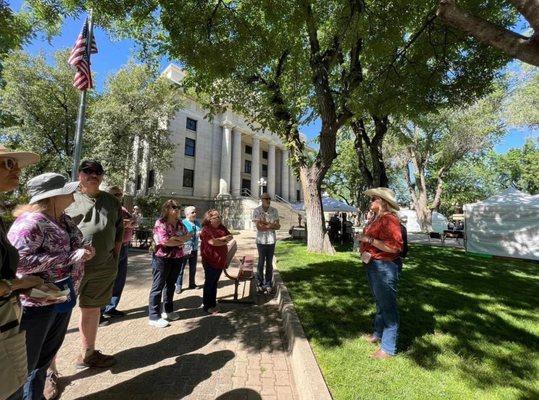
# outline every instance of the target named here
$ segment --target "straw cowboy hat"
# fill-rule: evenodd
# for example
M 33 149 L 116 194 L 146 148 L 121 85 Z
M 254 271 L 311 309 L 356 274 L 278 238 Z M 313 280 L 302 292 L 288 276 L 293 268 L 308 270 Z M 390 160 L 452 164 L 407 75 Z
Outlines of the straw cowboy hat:
M 2 145 L 0 145 L 0 157 L 8 158 L 12 158 L 16 160 L 20 168 L 36 163 L 41 158 L 38 154 L 31 152 L 13 151 L 9 149 Z
M 32 178 L 27 183 L 28 192 L 31 197 L 29 203 L 32 204 L 44 199 L 56 196 L 70 194 L 76 191 L 79 185 L 79 181 L 72 182 L 68 182 L 64 176 L 56 173 L 45 173 Z
M 394 192 L 391 189 L 382 187 L 375 188 L 369 189 L 364 192 L 365 195 L 371 197 L 375 196 L 380 198 L 384 200 L 388 203 L 389 207 L 396 211 L 398 211 L 400 208 L 396 200 Z

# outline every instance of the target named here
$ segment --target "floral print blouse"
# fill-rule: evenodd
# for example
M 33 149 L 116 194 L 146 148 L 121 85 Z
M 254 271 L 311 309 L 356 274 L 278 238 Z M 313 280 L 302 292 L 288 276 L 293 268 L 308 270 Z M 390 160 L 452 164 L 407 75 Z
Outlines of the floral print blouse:
M 187 234 L 187 230 L 183 224 L 182 221 L 178 220 L 175 225 L 167 223 L 165 219 L 158 219 L 155 224 L 153 231 L 153 237 L 156 249 L 155 254 L 156 257 L 173 258 L 182 258 L 184 255 L 183 246 L 165 246 L 164 243 L 171 238 L 177 236 L 178 238 Z
M 17 270 L 17 276 L 36 275 L 42 278 L 46 282 L 55 282 L 71 276 L 77 294 L 84 271 L 84 264 L 82 260 L 85 251 L 83 247 L 83 237 L 81 232 L 69 216 L 63 214 L 60 219 L 60 223 L 55 222 L 45 214 L 37 212 L 25 212 L 15 220 L 8 233 L 8 239 L 18 251 L 20 258 Z M 23 306 L 28 307 L 45 305 L 42 300 L 21 295 Z

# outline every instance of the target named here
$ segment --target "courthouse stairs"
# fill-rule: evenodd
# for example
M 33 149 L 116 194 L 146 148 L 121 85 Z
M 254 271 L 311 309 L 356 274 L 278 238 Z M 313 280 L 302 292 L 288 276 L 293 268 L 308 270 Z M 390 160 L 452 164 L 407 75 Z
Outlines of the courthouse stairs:
M 255 208 L 259 206 L 259 200 L 251 196 L 249 191 L 245 191 L 241 198 L 215 199 L 215 206 L 222 214 L 224 223 L 229 229 L 246 230 L 254 230 L 255 228 L 251 220 L 252 213 Z M 287 234 L 290 228 L 298 225 L 298 217 L 300 214 L 293 208 L 291 203 L 287 202 L 278 196 L 271 202 L 271 206 L 277 209 L 279 214 L 281 229 L 278 231 L 282 234 Z

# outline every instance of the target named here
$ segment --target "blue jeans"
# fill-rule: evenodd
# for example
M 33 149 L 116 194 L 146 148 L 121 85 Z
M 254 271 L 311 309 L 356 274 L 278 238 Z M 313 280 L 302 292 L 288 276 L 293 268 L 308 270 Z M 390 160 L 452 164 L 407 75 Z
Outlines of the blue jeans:
M 44 306 L 42 307 L 28 307 L 24 308 L 21 322 L 20 329 L 26 331 L 26 340 L 28 367 L 28 376 L 26 382 L 22 388 L 8 398 L 11 400 L 24 398 L 26 400 L 42 400 L 47 370 L 63 342 L 68 326 L 71 315 L 71 310 L 64 313 L 59 313 L 54 310 L 54 306 Z
M 399 317 L 397 307 L 397 285 L 399 277 L 398 265 L 392 261 L 374 260 L 366 266 L 366 270 L 368 281 L 376 302 L 376 314 L 374 320 L 374 336 L 381 340 L 381 349 L 388 354 L 393 355 L 396 353 L 396 348 L 399 323 Z
M 207 311 L 210 308 L 214 308 L 216 305 L 217 288 L 222 269 L 215 268 L 207 264 L 203 264 L 205 274 L 205 278 L 203 290 L 203 309 Z
M 181 288 L 183 283 L 183 277 L 185 268 L 188 263 L 189 265 L 189 287 L 192 287 L 196 285 L 195 281 L 197 261 L 198 251 L 192 251 L 188 256 L 184 257 L 176 283 L 177 288 Z
M 258 282 L 260 286 L 272 286 L 273 270 L 273 259 L 275 248 L 275 244 L 257 244 L 258 254 L 257 277 Z M 265 275 L 264 272 L 264 264 L 265 266 Z
M 125 285 L 127 273 L 128 259 L 128 244 L 123 244 L 121 248 L 119 258 L 118 269 L 113 288 L 112 295 L 111 299 L 109 303 L 102 311 L 105 314 L 111 311 L 116 309 L 120 301 L 123 290 Z
M 149 297 L 149 320 L 157 320 L 161 318 L 161 300 L 164 304 L 164 312 L 169 313 L 173 312 L 173 300 L 175 284 L 177 279 L 182 261 L 182 258 L 165 258 L 153 256 L 152 261 L 152 273 L 153 279 Z

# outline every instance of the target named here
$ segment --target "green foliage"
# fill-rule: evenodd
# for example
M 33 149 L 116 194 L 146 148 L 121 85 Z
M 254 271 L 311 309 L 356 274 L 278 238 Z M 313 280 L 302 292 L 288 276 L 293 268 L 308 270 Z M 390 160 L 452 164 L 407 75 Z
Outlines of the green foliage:
M 500 154 L 494 155 L 494 164 L 498 174 L 501 184 L 507 187 L 514 184 L 518 189 L 533 195 L 539 193 L 539 139 L 528 138 L 522 148 L 512 148 L 505 154 Z
M 494 164 L 495 153 L 492 151 L 476 156 L 469 156 L 455 164 L 447 173 L 444 180 L 442 198 L 439 210 L 443 215 L 449 215 L 462 212 L 462 208 L 464 204 L 472 203 L 483 200 L 498 193 L 507 187 L 502 184 L 499 173 Z
M 108 79 L 104 92 L 89 109 L 88 132 L 85 151 L 94 157 L 103 161 L 110 183 L 122 185 L 130 168 L 136 168 L 132 164 L 135 144 L 147 143 L 152 156 L 152 166 L 157 172 L 169 168 L 175 147 L 169 140 L 168 121 L 181 106 L 181 94 L 179 88 L 164 78 L 157 78 L 148 66 L 135 64 L 131 62 Z
M 18 49 L 24 43 L 26 38 L 30 35 L 31 29 L 29 22 L 24 15 L 14 13 L 9 7 L 6 1 L 0 0 L 0 60 L 8 53 L 12 50 Z M 1 71 L 1 61 L 0 63 L 0 73 Z
M 506 112 L 508 123 L 512 125 L 523 126 L 527 126 L 533 129 L 539 128 L 539 69 L 528 67 L 523 69 L 525 70 L 525 75 L 523 79 L 515 89 L 510 98 Z
M 332 256 L 308 254 L 303 244 L 280 240 L 276 249 L 279 271 L 287 287 L 328 386 L 335 400 L 370 399 L 482 399 L 513 400 L 537 397 L 539 361 L 533 355 L 539 345 L 539 321 L 536 313 L 539 303 L 536 294 L 539 290 L 536 265 L 532 262 L 478 258 L 456 250 L 417 245 L 411 245 L 398 285 L 400 322 L 397 357 L 389 362 L 374 361 L 368 357 L 376 348 L 360 338 L 361 333 L 371 333 L 375 307 L 364 269 L 356 254 L 340 252 Z
M 144 196 L 134 198 L 134 204 L 139 206 L 143 216 L 149 219 L 153 225 L 153 218 L 157 218 L 160 214 L 161 210 L 164 200 L 155 194 L 151 194 Z
M 43 54 L 32 56 L 22 52 L 14 52 L 5 59 L 4 72 L 5 86 L 0 89 L 0 112 L 10 114 L 13 119 L 13 125 L 1 132 L 2 137 L 11 147 L 31 150 L 43 156 L 35 167 L 25 169 L 25 173 L 35 174 L 47 171 L 55 171 L 70 175 L 74 140 L 80 93 L 73 85 L 74 70 L 66 64 L 70 50 L 66 49 L 54 53 L 55 65 L 48 65 Z M 88 99 L 89 105 L 94 100 L 91 91 Z

